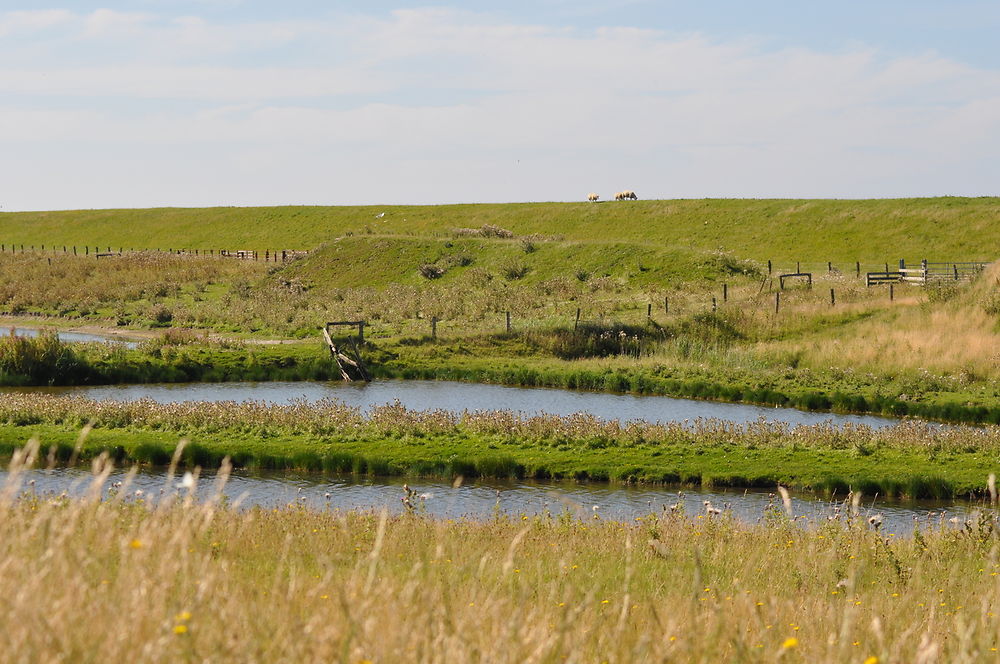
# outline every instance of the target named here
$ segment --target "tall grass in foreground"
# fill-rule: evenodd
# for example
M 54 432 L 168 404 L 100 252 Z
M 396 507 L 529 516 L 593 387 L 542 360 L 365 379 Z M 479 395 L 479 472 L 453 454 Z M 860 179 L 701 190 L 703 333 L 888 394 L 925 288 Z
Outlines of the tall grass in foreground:
M 779 511 L 766 513 L 758 525 L 740 525 L 726 516 L 652 516 L 626 524 L 567 515 L 436 521 L 414 514 L 393 517 L 371 512 L 311 511 L 302 507 L 238 510 L 215 501 L 194 504 L 183 495 L 148 504 L 126 485 L 109 497 L 101 489 L 110 467 L 97 461 L 92 489 L 84 500 L 22 493 L 19 472 L 36 450 L 18 454 L 0 498 L 0 563 L 6 586 L 0 606 L 0 648 L 8 661 L 87 661 L 592 662 L 674 661 L 697 662 L 959 662 L 992 659 L 1000 642 L 998 539 L 993 520 L 984 518 L 959 529 L 935 529 L 904 538 L 841 522 L 796 525 Z

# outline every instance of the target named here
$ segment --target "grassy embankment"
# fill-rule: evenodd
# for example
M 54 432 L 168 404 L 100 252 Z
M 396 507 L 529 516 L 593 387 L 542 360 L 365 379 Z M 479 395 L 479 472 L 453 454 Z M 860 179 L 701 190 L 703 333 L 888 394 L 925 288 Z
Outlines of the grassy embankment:
M 640 201 L 635 203 L 109 211 L 0 214 L 0 236 L 15 242 L 61 244 L 84 242 L 143 246 L 288 247 L 317 249 L 308 258 L 283 265 L 150 255 L 101 260 L 26 254 L 0 256 L 0 306 L 19 313 L 57 315 L 56 322 L 106 322 L 127 328 L 186 327 L 249 338 L 310 336 L 327 319 L 368 319 L 381 375 L 443 377 L 613 390 L 631 390 L 846 410 L 883 412 L 972 421 L 995 419 L 1000 393 L 997 274 L 988 275 L 972 288 L 898 288 L 891 303 L 884 288 L 866 289 L 853 275 L 854 259 L 869 268 L 898 259 L 976 259 L 985 239 L 1000 234 L 997 199 L 941 199 L 882 201 Z M 817 274 L 812 291 L 798 286 L 783 292 L 780 311 L 774 312 L 774 283 L 765 277 L 767 257 L 786 268 L 798 259 Z M 277 350 L 291 357 L 322 356 L 321 347 L 305 345 Z M 514 238 L 455 231 L 487 225 L 512 231 Z M 177 378 L 219 375 L 191 367 L 174 373 Z M 429 340 L 430 318 L 438 318 L 438 340 Z M 513 334 L 503 331 L 506 311 L 513 313 Z M 586 324 L 572 331 L 577 308 Z M 166 351 L 174 360 L 195 350 Z M 836 306 L 829 303 L 829 289 L 836 289 Z
M 697 662 L 948 662 L 993 660 L 1000 642 L 997 536 L 993 519 L 974 521 L 965 530 L 930 527 L 908 538 L 837 523 L 794 527 L 782 513 L 770 511 L 760 525 L 742 526 L 727 518 L 648 517 L 632 524 L 554 517 L 435 522 L 411 514 L 392 518 L 370 513 L 313 511 L 297 507 L 240 511 L 175 502 L 157 507 L 132 499 L 85 500 L 33 497 L 11 500 L 18 487 L 9 483 L 0 498 L 0 546 L 9 593 L 0 608 L 4 624 L 0 648 L 27 661 L 256 661 L 431 662 L 674 661 Z
M 95 457 L 106 451 L 119 463 L 167 464 L 180 438 L 191 440 L 182 453 L 187 466 L 215 467 L 228 455 L 237 466 L 421 477 L 568 478 L 623 482 L 666 482 L 706 486 L 771 487 L 780 484 L 844 495 L 851 489 L 884 496 L 951 497 L 981 493 L 985 477 L 998 470 L 1000 427 L 943 429 L 912 423 L 881 430 L 819 426 L 794 428 L 758 423 L 742 426 L 710 421 L 691 426 L 606 422 L 587 415 L 522 417 L 509 412 L 474 413 L 414 412 L 397 405 L 379 406 L 368 416 L 336 402 L 273 407 L 257 403 L 187 403 L 162 405 L 147 401 L 125 403 L 97 402 L 35 394 L 8 394 L 0 397 L 0 452 L 10 454 L 32 436 L 58 460 Z M 86 427 L 87 435 L 80 444 L 80 431 Z

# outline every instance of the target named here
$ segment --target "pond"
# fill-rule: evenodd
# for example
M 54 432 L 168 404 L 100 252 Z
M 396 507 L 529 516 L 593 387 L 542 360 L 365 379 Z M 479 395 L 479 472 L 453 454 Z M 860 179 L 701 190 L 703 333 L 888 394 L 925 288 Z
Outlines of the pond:
M 487 519 L 499 514 L 515 517 L 566 513 L 576 518 L 628 521 L 649 515 L 680 514 L 690 518 L 719 518 L 707 515 L 705 501 L 742 522 L 753 523 L 764 519 L 767 511 L 783 511 L 781 499 L 765 491 L 709 491 L 650 486 L 615 486 L 598 483 L 558 481 L 474 481 L 457 486 L 444 482 L 388 478 L 362 479 L 307 473 L 257 473 L 238 471 L 232 474 L 222 492 L 234 507 L 260 506 L 270 508 L 296 504 L 315 509 L 387 509 L 396 514 L 406 511 L 401 501 L 405 481 L 416 493 L 415 510 L 436 518 L 464 518 Z M 955 527 L 981 508 L 964 501 L 939 501 L 885 502 L 872 495 L 863 500 L 859 515 L 861 521 L 877 514 L 883 518 L 882 532 L 902 535 L 912 532 L 915 527 Z M 99 488 L 104 498 L 120 492 L 130 500 L 158 501 L 165 495 L 186 495 L 179 475 L 168 480 L 166 470 L 142 470 L 128 482 L 125 472 L 113 472 Z M 88 470 L 62 469 L 25 471 L 20 477 L 22 491 L 47 496 L 65 493 L 72 496 L 84 496 L 95 480 Z M 805 524 L 845 520 L 848 508 L 840 502 L 805 493 L 792 496 L 793 514 Z M 208 470 L 197 483 L 195 494 L 200 501 L 215 494 L 215 474 Z M 0 484 L 8 482 L 9 474 L 0 471 Z
M 51 388 L 18 388 L 19 391 L 81 396 L 89 399 L 122 401 L 144 398 L 163 403 L 186 401 L 257 401 L 280 404 L 303 399 L 310 401 L 333 398 L 363 410 L 397 401 L 412 410 L 445 410 L 454 411 L 509 410 L 531 415 L 542 413 L 565 415 L 586 412 L 603 419 L 638 420 L 655 423 L 692 421 L 698 419 L 718 419 L 741 423 L 761 420 L 808 425 L 823 423 L 865 425 L 876 428 L 897 424 L 899 420 L 885 417 L 808 412 L 792 409 L 655 396 L 612 394 L 545 388 L 525 388 L 449 381 L 401 380 L 381 380 L 370 383 L 315 382 L 251 382 L 82 386 Z

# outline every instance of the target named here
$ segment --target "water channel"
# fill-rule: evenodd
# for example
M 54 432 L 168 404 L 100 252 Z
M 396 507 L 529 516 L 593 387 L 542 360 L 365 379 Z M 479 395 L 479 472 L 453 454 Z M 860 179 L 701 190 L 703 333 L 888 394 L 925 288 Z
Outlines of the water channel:
M 401 502 L 405 482 L 422 497 L 415 499 L 416 510 L 436 518 L 465 518 L 488 519 L 500 514 L 512 517 L 568 514 L 575 518 L 629 521 L 651 514 L 681 514 L 693 518 L 719 518 L 706 516 L 706 503 L 741 521 L 753 524 L 764 519 L 767 510 L 783 511 L 781 499 L 766 491 L 714 491 L 569 482 L 476 480 L 456 487 L 450 482 L 386 478 L 364 479 L 307 473 L 252 473 L 238 470 L 231 475 L 223 490 L 229 504 L 237 508 L 299 505 L 318 510 L 379 510 L 384 508 L 395 514 L 406 511 Z M 863 523 L 871 515 L 882 515 L 882 532 L 904 535 L 916 528 L 957 527 L 982 507 L 963 501 L 886 502 L 869 497 L 862 504 L 858 516 Z M 112 473 L 99 488 L 105 498 L 120 492 L 126 499 L 156 502 L 169 495 L 186 496 L 181 476 L 168 478 L 164 469 L 144 470 L 129 478 L 126 471 Z M 19 477 L 21 491 L 47 497 L 63 494 L 82 497 L 92 488 L 93 476 L 83 469 L 30 470 Z M 849 508 L 838 502 L 803 493 L 792 495 L 793 515 L 804 523 L 822 523 L 831 519 L 844 521 Z M 194 491 L 200 501 L 216 494 L 214 472 L 204 471 Z M 0 485 L 10 480 L 7 472 L 1 472 Z
M 549 388 L 524 388 L 450 381 L 402 380 L 382 380 L 369 383 L 315 382 L 251 382 L 82 386 L 51 388 L 26 388 L 22 390 L 83 397 L 96 400 L 133 400 L 143 398 L 162 403 L 185 401 L 256 401 L 286 405 L 295 400 L 315 401 L 327 398 L 333 398 L 366 411 L 372 407 L 398 401 L 407 408 L 418 410 L 480 411 L 509 410 L 531 415 L 543 413 L 562 415 L 587 412 L 603 419 L 636 420 L 651 422 L 679 422 L 713 418 L 742 423 L 764 420 L 795 425 L 824 423 L 862 425 L 879 428 L 896 424 L 898 420 L 883 417 L 809 412 L 792 409 L 655 396 L 599 393 Z

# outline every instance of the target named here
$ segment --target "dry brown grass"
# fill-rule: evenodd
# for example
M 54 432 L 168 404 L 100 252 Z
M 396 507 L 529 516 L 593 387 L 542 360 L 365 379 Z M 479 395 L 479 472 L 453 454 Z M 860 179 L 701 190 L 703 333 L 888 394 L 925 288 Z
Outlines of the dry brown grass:
M 903 370 L 925 370 L 932 373 L 962 377 L 966 381 L 981 379 L 1000 379 L 1000 320 L 983 305 L 998 291 L 1000 280 L 1000 264 L 994 264 L 972 285 L 959 288 L 949 301 L 929 303 L 928 297 L 934 295 L 921 289 L 902 288 L 903 296 L 891 304 L 882 301 L 876 315 L 837 330 L 837 334 L 818 334 L 807 340 L 780 341 L 761 347 L 765 350 L 778 349 L 803 351 L 803 365 L 817 367 L 837 366 L 884 372 Z M 800 315 L 809 316 L 804 310 Z
M 0 570 L 5 582 L 0 643 L 6 662 L 131 661 L 553 662 L 719 661 L 932 662 L 993 660 L 999 639 L 997 539 L 992 518 L 960 530 L 941 528 L 907 539 L 839 523 L 796 527 L 774 511 L 761 525 L 743 526 L 726 517 L 650 517 L 630 524 L 567 517 L 506 517 L 483 521 L 434 521 L 420 516 L 308 510 L 296 507 L 242 510 L 178 499 L 155 506 L 138 499 L 100 498 L 15 497 L 20 488 L 9 480 L 0 502 Z

